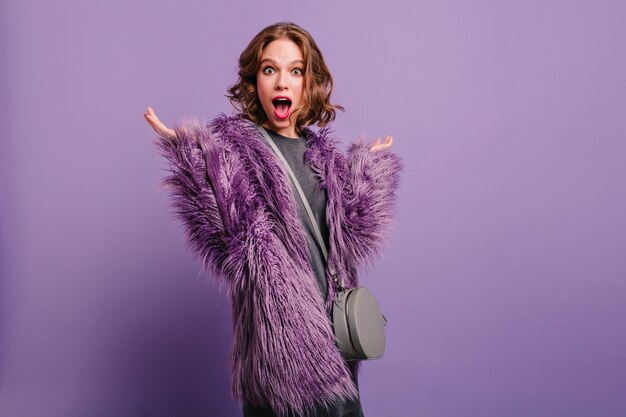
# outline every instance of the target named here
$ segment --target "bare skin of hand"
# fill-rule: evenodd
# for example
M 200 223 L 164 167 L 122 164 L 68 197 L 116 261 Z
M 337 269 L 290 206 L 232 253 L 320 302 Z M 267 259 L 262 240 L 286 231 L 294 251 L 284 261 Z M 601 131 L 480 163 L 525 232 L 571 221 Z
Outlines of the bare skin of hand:
M 144 112 L 144 117 L 154 130 L 156 132 L 159 134 L 165 134 L 173 138 L 177 137 L 176 133 L 173 129 L 169 128 L 162 122 L 160 120 L 156 115 L 151 107 L 148 107 L 145 113 Z
M 176 132 L 172 129 L 167 127 L 156 115 L 152 107 L 147 107 L 144 117 L 153 129 L 153 130 L 159 134 L 166 134 L 173 138 L 177 138 Z M 380 137 L 376 139 L 372 145 L 370 145 L 370 151 L 376 151 L 389 148 L 392 144 L 393 140 L 392 136 L 387 136 L 384 142 L 382 142 Z
M 370 151 L 376 151 L 389 148 L 392 145 L 393 141 L 393 137 L 388 135 L 385 139 L 384 143 L 381 143 L 381 137 L 377 138 L 374 142 L 370 147 Z

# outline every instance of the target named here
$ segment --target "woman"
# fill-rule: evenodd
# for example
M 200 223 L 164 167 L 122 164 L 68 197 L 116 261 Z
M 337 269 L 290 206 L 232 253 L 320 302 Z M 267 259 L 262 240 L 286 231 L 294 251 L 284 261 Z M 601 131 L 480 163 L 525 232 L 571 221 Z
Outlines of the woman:
M 333 87 L 332 78 L 319 49 L 307 31 L 292 23 L 279 23 L 267 27 L 258 33 L 239 57 L 239 81 L 229 88 L 229 98 L 239 111 L 235 116 L 219 116 L 207 124 L 187 120 L 172 130 L 163 124 L 149 106 L 144 116 L 159 135 L 157 145 L 171 165 L 171 174 L 165 181 L 172 194 L 177 213 L 185 225 L 190 245 L 205 268 L 227 286 L 232 308 L 234 339 L 229 360 L 233 368 L 232 395 L 243 402 L 245 416 L 301 415 L 330 416 L 362 416 L 357 383 L 358 362 L 345 362 L 337 347 L 330 316 L 336 291 L 328 266 L 333 266 L 348 288 L 358 285 L 357 266 L 372 262 L 383 244 L 392 219 L 392 210 L 401 167 L 399 158 L 389 151 L 393 138 L 378 139 L 371 144 L 353 143 L 345 155 L 338 151 L 327 127 L 341 107 L 330 103 Z M 328 263 L 324 259 L 314 238 L 310 221 L 284 168 L 262 136 L 258 126 L 263 127 L 285 156 L 305 192 L 328 248 Z M 323 129 L 314 132 L 310 127 L 315 124 Z

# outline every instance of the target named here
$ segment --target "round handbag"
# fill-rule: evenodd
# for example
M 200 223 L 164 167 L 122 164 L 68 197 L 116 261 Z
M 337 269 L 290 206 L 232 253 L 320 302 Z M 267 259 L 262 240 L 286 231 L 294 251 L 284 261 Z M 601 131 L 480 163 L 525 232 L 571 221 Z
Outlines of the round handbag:
M 382 357 L 385 345 L 384 328 L 387 322 L 370 290 L 364 287 L 345 289 L 345 283 L 343 275 L 340 283 L 334 268 L 329 265 L 329 271 L 335 282 L 337 296 L 333 306 L 333 323 L 336 340 L 343 357 L 347 361 L 353 360 L 376 359 Z M 257 125 L 258 130 L 283 164 L 289 176 L 303 203 L 324 258 L 328 264 L 328 253 L 320 231 L 308 201 L 294 173 L 280 150 L 272 140 L 263 126 Z
M 358 287 L 338 292 L 333 307 L 333 318 L 334 330 L 338 346 L 345 360 L 379 359 L 383 356 L 385 345 L 385 336 L 384 331 L 387 321 L 380 309 L 378 304 L 371 291 L 365 287 Z

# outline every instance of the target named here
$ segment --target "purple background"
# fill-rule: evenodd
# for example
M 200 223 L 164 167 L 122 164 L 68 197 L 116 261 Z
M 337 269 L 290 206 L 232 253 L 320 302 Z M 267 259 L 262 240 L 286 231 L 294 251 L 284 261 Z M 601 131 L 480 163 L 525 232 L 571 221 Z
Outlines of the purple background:
M 264 26 L 282 20 L 292 20 L 310 30 L 323 52 L 337 83 L 335 99 L 347 108 L 334 126 L 344 145 L 360 136 L 395 135 L 393 149 L 403 156 L 405 166 L 393 236 L 380 261 L 361 278 L 376 293 L 389 320 L 386 358 L 364 364 L 360 390 L 366 416 L 569 416 L 626 416 L 626 76 L 626 7 L 622 1 L 480 1 L 380 2 L 371 6 L 355 0 L 339 2 L 202 2 L 5 0 L 0 4 L 1 173 L 0 234 L 0 415 L 8 417 L 57 416 L 239 416 L 241 410 L 229 395 L 230 310 L 224 289 L 207 280 L 185 246 L 181 225 L 171 216 L 168 196 L 157 188 L 166 166 L 151 146 L 152 134 L 142 115 L 149 104 L 168 125 L 188 114 L 209 119 L 219 112 L 230 112 L 225 89 L 234 81 L 237 58 L 250 39 Z

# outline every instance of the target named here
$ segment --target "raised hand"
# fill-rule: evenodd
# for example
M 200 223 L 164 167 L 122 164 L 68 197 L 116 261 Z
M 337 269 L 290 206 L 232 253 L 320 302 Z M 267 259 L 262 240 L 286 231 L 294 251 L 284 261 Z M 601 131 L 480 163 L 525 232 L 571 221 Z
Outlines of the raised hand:
M 146 112 L 144 113 L 144 117 L 154 130 L 156 132 L 159 134 L 164 134 L 168 135 L 173 138 L 177 137 L 176 133 L 173 129 L 169 128 L 162 122 L 160 120 L 156 115 L 151 107 L 148 107 Z
M 370 151 L 376 151 L 388 148 L 392 145 L 393 141 L 393 140 L 392 136 L 387 136 L 385 139 L 384 143 L 381 143 L 381 139 L 380 137 L 376 139 L 370 147 Z

